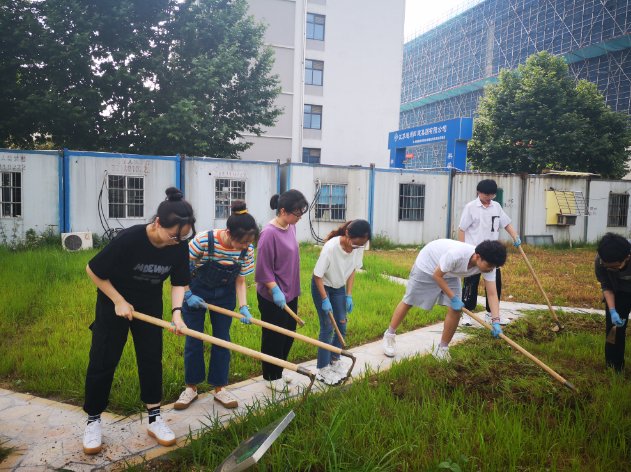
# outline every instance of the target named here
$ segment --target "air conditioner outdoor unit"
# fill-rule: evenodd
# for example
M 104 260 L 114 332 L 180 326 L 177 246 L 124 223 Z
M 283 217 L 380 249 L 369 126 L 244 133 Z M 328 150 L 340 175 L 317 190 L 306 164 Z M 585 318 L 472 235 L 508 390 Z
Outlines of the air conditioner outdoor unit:
M 70 233 L 62 233 L 61 235 L 62 247 L 68 251 L 76 251 L 86 249 L 90 249 L 93 247 L 92 232 L 72 232 Z
M 557 214 L 557 225 L 561 225 L 565 226 L 574 225 L 576 224 L 577 215 L 569 214 Z

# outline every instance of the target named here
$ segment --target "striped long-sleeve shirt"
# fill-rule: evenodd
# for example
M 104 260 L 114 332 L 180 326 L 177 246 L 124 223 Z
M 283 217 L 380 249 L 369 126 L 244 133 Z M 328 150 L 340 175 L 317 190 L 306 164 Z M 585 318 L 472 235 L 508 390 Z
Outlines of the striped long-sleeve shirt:
M 208 262 L 210 256 L 208 246 L 208 230 L 197 234 L 194 239 L 189 242 L 189 260 L 191 270 L 198 268 Z M 227 248 L 222 245 L 219 236 L 220 230 L 213 230 L 214 242 L 214 251 L 211 259 L 218 262 L 223 265 L 234 265 L 239 259 L 242 250 Z M 254 272 L 254 246 L 250 244 L 245 255 L 240 273 L 241 276 L 246 276 Z

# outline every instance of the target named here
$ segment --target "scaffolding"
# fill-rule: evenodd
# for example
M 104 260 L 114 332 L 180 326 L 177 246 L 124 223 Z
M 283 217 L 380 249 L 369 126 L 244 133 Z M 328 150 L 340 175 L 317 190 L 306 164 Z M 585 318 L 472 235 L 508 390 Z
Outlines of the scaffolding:
M 585 79 L 595 83 L 612 109 L 631 115 L 631 0 L 495 0 L 475 1 L 469 0 L 457 13 L 437 26 L 406 43 L 404 50 L 400 122 L 400 129 L 461 117 L 473 117 L 485 85 L 496 82 L 500 69 L 514 69 L 531 55 L 544 50 L 564 57 L 570 65 L 570 70 L 576 79 Z

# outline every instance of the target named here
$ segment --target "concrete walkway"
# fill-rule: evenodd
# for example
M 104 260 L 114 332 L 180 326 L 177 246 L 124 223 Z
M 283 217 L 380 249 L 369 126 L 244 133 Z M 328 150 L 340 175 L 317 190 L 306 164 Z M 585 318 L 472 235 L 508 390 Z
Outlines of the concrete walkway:
M 33 396 L 0 389 L 0 441 L 6 441 L 5 445 L 17 448 L 16 452 L 0 464 L 0 470 L 37 471 L 62 469 L 76 471 L 109 470 L 161 456 L 185 444 L 190 433 L 194 434 L 216 417 L 226 424 L 235 416 L 235 410 L 227 410 L 214 401 L 212 394 L 204 394 L 186 410 L 176 411 L 171 403 L 162 407 L 163 416 L 178 438 L 177 446 L 167 448 L 158 445 L 146 432 L 146 415 L 125 417 L 103 413 L 103 452 L 93 456 L 86 456 L 82 450 L 82 438 L 86 417 L 81 408 Z M 358 360 L 351 377 L 358 377 L 367 371 L 386 371 L 394 361 L 411 356 L 427 354 L 440 339 L 443 324 L 439 323 L 397 336 L 397 355 L 394 359 L 383 356 L 381 340 L 350 349 Z M 261 376 L 229 386 L 230 391 L 240 400 L 240 412 L 272 395 Z M 547 305 L 502 302 L 502 315 L 515 320 L 526 310 L 548 310 Z M 308 378 L 290 371 L 294 386 L 306 386 Z M 566 312 L 589 313 L 604 313 L 600 310 L 555 307 Z M 316 372 L 316 360 L 300 364 L 312 371 Z M 454 343 L 463 341 L 467 336 L 458 330 L 454 338 Z M 323 388 L 317 381 L 313 391 Z M 484 299 L 480 297 L 480 303 L 484 305 Z

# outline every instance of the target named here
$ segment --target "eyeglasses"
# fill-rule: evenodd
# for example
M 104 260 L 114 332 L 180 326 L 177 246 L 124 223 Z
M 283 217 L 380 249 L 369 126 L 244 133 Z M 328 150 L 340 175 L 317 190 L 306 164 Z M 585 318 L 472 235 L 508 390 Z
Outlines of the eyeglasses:
M 307 212 L 299 209 L 291 212 L 290 213 L 295 216 L 299 218 L 303 216 L 303 215 Z
M 173 236 L 167 233 L 168 238 L 171 240 L 180 242 L 188 240 L 193 236 L 193 231 L 192 229 L 183 237 L 177 234 Z

